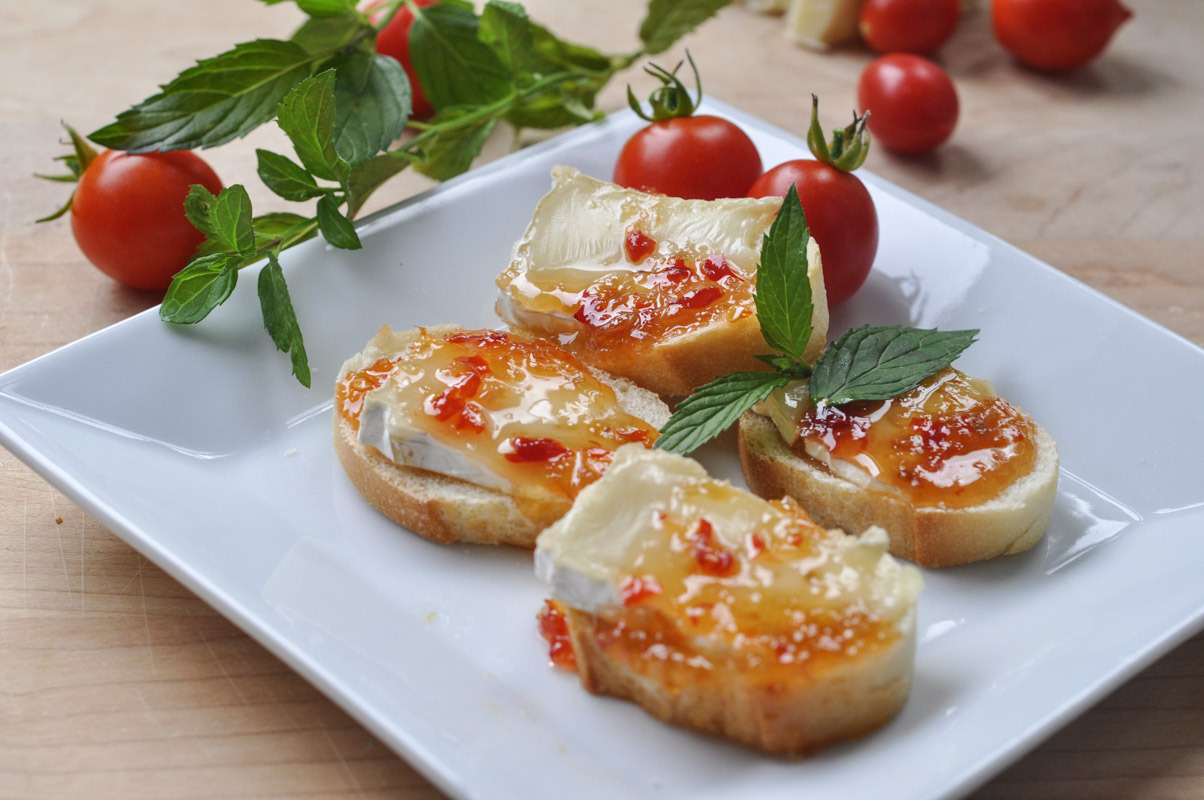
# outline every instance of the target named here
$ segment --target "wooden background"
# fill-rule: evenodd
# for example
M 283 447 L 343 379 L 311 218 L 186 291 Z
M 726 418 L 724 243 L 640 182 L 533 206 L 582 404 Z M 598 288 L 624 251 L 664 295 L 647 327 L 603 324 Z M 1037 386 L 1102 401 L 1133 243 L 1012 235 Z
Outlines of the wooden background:
M 440 796 L 419 775 L 288 668 L 6 453 L 0 450 L 0 798 L 384 797 L 417 800 Z M 1130 0 L 1137 15 L 1094 66 L 1055 78 L 1020 69 L 994 44 L 985 12 L 971 13 L 939 58 L 958 83 L 963 116 L 953 139 L 936 154 L 902 160 L 876 147 L 867 168 L 974 222 L 1199 344 L 1204 344 L 1204 167 L 1204 4 L 1196 0 Z M 30 177 L 64 151 L 59 120 L 91 131 L 201 57 L 258 36 L 285 37 L 300 18 L 290 5 L 268 8 L 255 0 L 208 0 L 204 3 L 68 0 L 47 4 L 0 0 L 0 369 L 7 369 L 155 304 L 159 297 L 121 288 L 87 265 L 75 247 L 66 221 L 36 226 L 31 221 L 61 204 L 68 190 Z M 1204 798 L 1204 635 L 1197 634 L 978 791 L 975 798 Z M 779 20 L 731 7 L 686 42 L 704 65 L 708 93 L 788 129 L 804 131 L 810 91 L 818 91 L 832 115 L 854 103 L 856 79 L 870 56 L 858 47 L 820 56 L 785 41 Z M 531 15 L 563 35 L 615 53 L 632 47 L 640 0 L 529 0 Z M 246 181 L 258 209 L 274 203 L 254 178 L 254 147 L 277 144 L 270 130 L 206 154 L 226 183 Z M 426 184 L 409 176 L 380 194 L 373 208 L 401 198 Z M 634 71 L 603 93 L 603 108 L 619 108 L 626 80 L 649 85 Z

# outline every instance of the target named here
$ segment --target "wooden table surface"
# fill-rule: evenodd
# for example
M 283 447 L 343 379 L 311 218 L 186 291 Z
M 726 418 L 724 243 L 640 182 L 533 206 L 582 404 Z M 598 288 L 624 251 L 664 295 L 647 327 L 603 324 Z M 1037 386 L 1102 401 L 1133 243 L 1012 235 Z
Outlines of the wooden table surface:
M 0 798 L 376 797 L 432 798 L 440 795 L 417 773 L 281 662 L 0 449 Z M 972 13 L 940 56 L 961 92 L 962 118 L 953 139 L 936 154 L 904 160 L 875 147 L 866 167 L 993 233 L 1204 346 L 1204 4 L 1196 0 L 1130 0 L 1137 14 L 1100 61 L 1074 74 L 1051 78 L 1019 68 L 994 44 L 985 12 Z M 158 303 L 158 296 L 120 288 L 87 264 L 75 247 L 66 221 L 38 226 L 31 221 L 64 201 L 67 187 L 35 180 L 62 151 L 60 119 L 89 132 L 194 61 L 254 37 L 285 37 L 300 19 L 295 7 L 240 0 L 193 3 L 85 0 L 41 4 L 0 2 L 0 341 L 0 370 L 12 367 Z M 1204 634 L 1180 645 L 978 791 L 975 798 L 1204 798 Z M 818 91 L 834 125 L 853 104 L 857 77 L 870 56 L 857 47 L 821 56 L 786 42 L 780 20 L 732 6 L 686 41 L 704 68 L 707 92 L 789 130 L 804 131 L 810 91 Z M 530 0 L 531 15 L 566 36 L 615 52 L 630 48 L 642 7 L 640 0 Z M 254 176 L 254 147 L 277 144 L 269 130 L 206 154 L 226 183 L 247 182 L 258 209 L 273 202 Z M 409 176 L 374 200 L 375 208 L 405 196 L 426 184 Z M 627 79 L 648 85 L 634 70 L 603 92 L 602 107 L 619 108 Z

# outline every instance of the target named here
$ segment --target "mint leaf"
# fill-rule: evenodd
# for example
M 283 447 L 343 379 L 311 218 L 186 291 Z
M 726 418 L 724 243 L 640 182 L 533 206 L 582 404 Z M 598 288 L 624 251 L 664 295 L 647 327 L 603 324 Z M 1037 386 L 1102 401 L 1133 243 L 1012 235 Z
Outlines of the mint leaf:
M 311 17 L 292 34 L 290 41 L 300 46 L 309 52 L 324 57 L 348 47 L 360 40 L 367 41 L 376 35 L 376 30 L 358 14 L 351 13 L 333 17 Z
M 776 350 L 800 362 L 812 331 L 813 299 L 807 267 L 807 248 L 809 232 L 796 189 L 792 184 L 772 225 L 763 239 L 761 258 L 756 277 L 756 307 L 762 333 L 767 343 Z
M 275 252 L 269 252 L 268 263 L 261 269 L 258 279 L 258 292 L 264 324 L 277 349 L 290 354 L 293 373 L 304 387 L 310 388 L 311 377 L 300 328 L 298 324 L 281 267 Z
M 651 55 L 658 54 L 668 49 L 679 39 L 705 21 L 731 2 L 731 0 L 650 0 L 648 8 L 648 12 L 639 29 L 639 36 L 644 45 L 644 53 Z
M 239 184 L 224 188 L 216 197 L 203 186 L 196 184 L 191 187 L 184 203 L 185 214 L 189 221 L 210 240 L 223 251 L 238 254 L 246 254 L 252 252 L 255 246 L 251 201 L 245 187 Z
M 310 173 L 287 157 L 264 149 L 256 149 L 258 164 L 257 171 L 260 178 L 271 191 L 284 199 L 294 202 L 300 202 L 323 195 L 324 191 L 316 182 Z
M 497 117 L 482 117 L 479 121 L 434 137 L 424 147 L 425 157 L 414 167 L 421 173 L 437 180 L 446 180 L 466 171 L 480 151 L 498 121 Z M 439 112 L 432 123 L 436 124 L 456 119 L 470 113 L 470 109 L 460 108 Z
M 596 73 L 608 73 L 614 70 L 611 58 L 588 46 L 576 44 L 561 39 L 546 28 L 536 23 L 531 23 L 530 27 L 534 47 L 539 58 L 537 70 L 543 72 L 564 71 L 580 71 Z
M 437 5 L 417 10 L 410 32 L 410 53 L 413 67 L 425 94 L 437 110 L 459 105 L 486 105 L 506 97 L 513 90 L 509 72 L 491 47 L 478 38 L 478 20 L 470 4 L 459 0 L 444 0 Z
M 337 154 L 351 165 L 355 165 L 387 149 L 400 136 L 411 113 L 411 88 L 403 67 L 394 58 L 356 51 L 336 62 L 334 142 Z
M 257 245 L 261 252 L 290 246 L 313 237 L 316 233 L 317 227 L 315 220 L 297 214 L 285 212 L 271 212 L 255 218 L 254 223 Z M 263 255 L 255 255 L 256 260 Z
M 331 245 L 344 249 L 360 249 L 362 245 L 353 225 L 348 218 L 339 211 L 339 203 L 327 194 L 319 199 L 317 206 L 317 218 L 319 228 L 322 234 Z
M 885 400 L 910 391 L 922 381 L 948 366 L 975 340 L 978 330 L 943 331 L 918 329 L 899 326 L 873 327 L 866 325 L 848 332 L 824 352 L 815 365 L 810 384 L 811 399 L 817 404 L 837 405 L 857 401 Z
M 292 142 L 299 158 L 307 170 L 318 178 L 342 183 L 348 175 L 349 165 L 336 152 L 334 141 L 335 100 L 334 95 L 335 71 L 331 69 L 300 82 L 280 101 L 277 117 L 278 124 Z
M 805 379 L 809 377 L 812 371 L 811 367 L 805 362 L 796 360 L 788 356 L 777 354 L 754 355 L 754 357 L 770 366 L 780 373 L 786 375 L 792 379 Z
M 226 254 L 215 254 L 196 259 L 174 276 L 159 310 L 160 319 L 177 324 L 192 324 L 201 321 L 215 308 L 226 300 L 234 290 L 237 280 L 237 257 Z
M 230 51 L 197 63 L 162 88 L 162 92 L 118 115 L 117 120 L 87 137 L 104 147 L 135 152 L 212 147 L 244 135 L 272 118 L 280 101 L 295 84 L 307 76 L 317 56 L 292 42 L 263 39 L 237 45 Z
M 523 7 L 519 4 L 502 0 L 490 0 L 481 14 L 479 25 L 479 38 L 491 48 L 512 76 L 532 71 L 536 57 L 531 24 Z
M 296 4 L 309 16 L 318 18 L 327 17 L 334 17 L 355 11 L 355 0 L 296 0 Z
M 679 454 L 688 454 L 725 430 L 745 412 L 777 388 L 785 385 L 791 380 L 788 376 L 773 372 L 738 372 L 722 376 L 700 387 L 691 395 L 681 402 L 669 420 L 661 430 L 661 435 L 654 444 L 656 448 Z
M 597 89 L 595 83 L 564 84 L 556 91 L 544 93 L 523 101 L 506 116 L 506 121 L 517 128 L 530 128 L 549 130 L 596 121 L 603 116 L 600 112 L 593 111 L 594 99 Z
M 348 217 L 358 213 L 363 204 L 375 189 L 410 165 L 413 157 L 402 151 L 390 151 L 356 164 L 352 169 L 347 182 Z

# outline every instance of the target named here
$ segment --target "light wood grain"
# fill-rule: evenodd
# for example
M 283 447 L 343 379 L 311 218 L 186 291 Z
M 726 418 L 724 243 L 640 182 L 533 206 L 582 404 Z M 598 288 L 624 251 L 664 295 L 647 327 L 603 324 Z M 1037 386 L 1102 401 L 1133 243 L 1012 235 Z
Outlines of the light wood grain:
M 441 795 L 401 760 L 289 669 L 6 453 L 0 450 L 0 796 L 7 798 L 435 798 Z M 1133 0 L 1136 16 L 1104 58 L 1083 72 L 1052 78 L 1019 68 L 994 45 L 984 13 L 971 15 L 941 57 L 962 94 L 962 119 L 952 142 L 931 156 L 901 160 L 875 148 L 866 167 L 989 230 L 1199 344 L 1204 344 L 1204 158 L 1204 4 L 1191 0 Z M 256 36 L 285 36 L 299 19 L 295 9 L 247 0 L 211 0 L 205 4 L 139 1 L 65 0 L 54 4 L 0 3 L 0 370 L 16 365 L 155 304 L 159 297 L 118 287 L 83 261 L 64 222 L 34 226 L 32 220 L 63 202 L 65 187 L 32 179 L 62 152 L 60 118 L 91 131 L 195 60 Z M 978 791 L 975 798 L 1198 798 L 1204 796 L 1204 634 L 1179 646 Z M 803 131 L 811 91 L 819 92 L 833 121 L 847 113 L 868 54 L 856 48 L 818 56 L 785 41 L 779 20 L 732 7 L 687 42 L 704 67 L 708 92 L 788 130 Z M 636 0 L 529 0 L 532 15 L 562 34 L 616 53 L 631 47 L 642 4 Z M 267 129 L 206 155 L 227 182 L 247 182 L 258 208 L 275 204 L 254 178 L 254 147 L 276 145 L 280 135 Z M 372 201 L 379 208 L 427 184 L 408 176 Z M 603 108 L 623 105 L 621 81 L 602 93 Z M 627 78 L 646 89 L 648 80 L 634 71 Z M 489 154 L 507 147 L 501 136 Z

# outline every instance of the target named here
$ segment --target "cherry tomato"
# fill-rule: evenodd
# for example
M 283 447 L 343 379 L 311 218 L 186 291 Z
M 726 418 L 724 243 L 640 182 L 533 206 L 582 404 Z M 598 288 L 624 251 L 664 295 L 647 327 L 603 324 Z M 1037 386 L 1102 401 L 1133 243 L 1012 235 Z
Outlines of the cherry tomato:
M 868 47 L 880 53 L 903 52 L 918 54 L 927 54 L 937 49 L 951 36 L 958 23 L 960 12 L 960 0 L 864 0 L 859 12 L 859 29 L 862 39 Z
M 944 142 L 952 133 L 957 121 L 959 109 L 958 97 L 952 81 L 940 67 L 925 58 L 910 54 L 896 53 L 880 57 L 869 64 L 860 77 L 858 88 L 858 103 L 863 112 L 869 112 L 868 129 L 886 148 L 903 153 L 921 153 L 932 149 Z
M 1115 0 L 994 0 L 992 4 L 992 23 L 996 39 L 1021 62 L 1041 70 L 1060 71 L 1077 68 L 1089 62 L 1101 53 L 1119 27 L 1132 16 L 1132 12 Z
M 376 41 L 377 53 L 395 58 L 402 66 L 406 73 L 410 83 L 412 96 L 412 109 L 411 116 L 416 119 L 425 119 L 431 117 L 434 110 L 432 105 L 423 93 L 410 59 L 409 33 L 414 19 L 413 12 L 404 4 L 385 27 L 379 31 Z M 439 0 L 415 0 L 416 6 L 423 7 L 432 5 Z
M 749 197 L 785 196 L 791 184 L 795 185 L 812 236 L 820 248 L 828 306 L 834 307 L 848 300 L 864 283 L 872 267 L 878 243 L 878 222 L 874 205 L 867 189 L 855 175 L 816 160 L 803 159 L 786 162 L 775 167 L 760 177 L 748 192 Z
M 631 137 L 621 151 L 614 172 L 614 182 L 624 187 L 690 199 L 712 199 L 744 196 L 762 171 L 762 162 L 755 145 L 745 132 L 729 120 L 707 115 L 670 118 L 650 124 Z
M 216 195 L 223 188 L 220 179 L 201 158 L 188 151 L 140 154 L 106 151 L 97 156 L 82 173 L 71 204 L 71 223 L 74 236 L 84 255 L 103 272 L 121 283 L 140 289 L 166 290 L 174 274 L 190 261 L 197 247 L 206 238 L 186 218 L 183 205 L 192 184 L 200 184 Z

